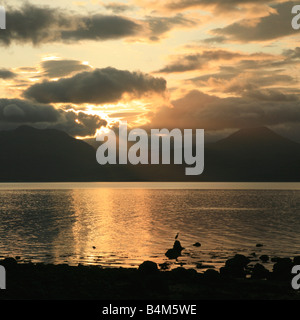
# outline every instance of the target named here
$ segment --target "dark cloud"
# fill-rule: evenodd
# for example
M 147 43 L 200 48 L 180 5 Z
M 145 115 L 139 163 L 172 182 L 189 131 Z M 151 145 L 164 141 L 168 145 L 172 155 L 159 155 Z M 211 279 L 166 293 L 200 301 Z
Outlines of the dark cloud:
M 297 81 L 292 77 L 288 75 L 278 74 L 277 75 L 274 71 L 274 75 L 263 75 L 259 72 L 256 74 L 250 74 L 245 78 L 242 74 L 226 84 L 224 84 L 222 92 L 229 93 L 245 97 L 245 96 L 252 97 L 256 96 L 256 98 L 261 97 L 261 100 L 273 100 L 272 96 L 275 94 L 277 97 L 277 101 L 282 100 L 279 98 L 284 96 L 284 99 L 290 99 L 294 100 L 294 94 L 290 96 L 289 91 L 288 84 L 292 84 L 296 85 Z M 275 88 L 279 86 L 283 86 L 282 90 Z M 281 92 L 284 92 L 283 96 Z
M 53 42 L 87 40 L 87 39 L 98 40 L 116 39 L 135 35 L 142 30 L 141 25 L 127 18 L 119 16 L 94 14 L 95 15 L 82 15 L 66 12 L 58 9 L 45 6 L 36 6 L 26 3 L 20 9 L 15 9 L 11 7 L 7 7 L 6 19 L 8 28 L 5 30 L 1 31 L 0 44 L 5 45 L 9 45 L 13 42 L 22 43 L 31 43 L 35 45 Z
M 31 125 L 38 128 L 49 128 L 62 130 L 73 136 L 80 136 L 95 135 L 96 129 L 106 125 L 106 121 L 95 115 L 90 115 L 83 112 L 76 113 L 74 110 L 67 110 L 57 109 L 50 105 L 39 104 L 24 100 L 18 99 L 0 99 L 0 123 L 1 129 L 13 129 L 21 125 Z
M 118 16 L 108 16 L 97 14 L 90 17 L 78 17 L 78 19 L 81 23 L 73 30 L 62 30 L 60 35 L 62 40 L 69 41 L 92 40 L 101 40 L 118 39 L 133 36 L 139 34 L 142 30 L 142 26 L 131 20 L 130 19 Z
M 289 68 L 300 62 L 300 61 L 297 61 L 297 48 L 293 50 L 284 51 L 285 54 L 271 55 L 260 53 L 245 55 L 242 59 L 234 61 L 234 63 L 218 65 L 218 71 L 214 73 L 209 73 L 193 78 L 187 81 L 193 83 L 200 87 L 210 87 L 220 92 L 232 93 L 232 94 L 241 96 L 250 95 L 255 91 L 259 90 L 260 93 L 262 88 L 279 89 L 281 86 L 285 94 L 289 94 L 292 88 L 298 86 L 298 79 L 292 74 L 294 73 L 287 72 L 287 67 Z
M 0 121 L 9 122 L 28 122 L 32 123 L 41 122 L 54 122 L 58 120 L 59 114 L 57 110 L 51 105 L 35 104 L 25 100 L 15 99 L 0 99 Z
M 294 59 L 292 60 L 297 59 L 295 60 L 300 59 L 300 47 L 297 47 L 293 49 L 288 49 L 283 51 L 283 55 L 284 55 L 289 59 Z
M 41 65 L 43 71 L 43 75 L 46 77 L 51 78 L 58 78 L 67 76 L 72 74 L 76 72 L 79 72 L 91 70 L 91 67 L 82 63 L 82 62 L 75 60 L 71 60 L 65 59 L 63 60 L 47 60 L 42 62 Z
M 50 128 L 56 129 L 64 131 L 73 136 L 80 136 L 82 137 L 95 135 L 97 129 L 98 129 L 102 126 L 106 126 L 107 122 L 96 115 L 92 115 L 81 112 L 77 113 L 71 110 L 64 112 L 60 110 L 61 117 L 59 121 L 50 125 Z
M 170 1 L 163 1 L 163 5 L 166 9 L 171 10 L 178 11 L 182 10 L 195 8 L 199 7 L 201 8 L 210 7 L 214 7 L 218 10 L 224 11 L 225 10 L 238 10 L 241 6 L 249 4 L 256 4 L 258 5 L 276 2 L 276 0 L 220 0 L 172 0 Z
M 24 97 L 32 99 L 38 102 L 47 103 L 55 102 L 72 103 L 94 103 L 98 104 L 118 101 L 122 98 L 123 94 L 127 93 L 136 97 L 140 97 L 149 93 L 154 93 L 163 94 L 166 89 L 166 81 L 162 78 L 156 78 L 149 75 L 138 72 L 131 72 L 124 70 L 119 70 L 109 67 L 110 68 L 99 69 L 89 72 L 85 72 L 79 73 L 70 78 L 64 78 L 57 81 L 46 81 L 34 85 L 30 87 L 24 92 Z
M 60 34 L 60 30 L 74 28 L 77 24 L 75 20 L 71 17 L 66 16 L 57 10 L 47 7 L 39 7 L 26 3 L 19 9 L 14 9 L 11 7 L 6 7 L 6 14 L 7 26 L 6 30 L 1 32 L 0 42 L 4 45 L 9 45 L 14 41 L 20 43 L 30 42 L 36 45 L 42 43 L 53 42 L 61 37 Z
M 299 94 L 291 93 L 285 92 L 288 90 L 282 89 L 282 90 L 275 88 L 260 89 L 256 88 L 251 88 L 247 90 L 244 90 L 243 95 L 243 97 L 248 97 L 248 98 L 257 100 L 262 101 L 268 101 L 272 102 L 276 101 L 276 103 L 285 102 L 297 102 L 299 105 Z M 274 82 L 277 80 L 273 80 Z
M 113 2 L 111 2 L 107 4 L 104 4 L 104 7 L 108 10 L 112 11 L 113 13 L 118 14 L 128 11 L 131 11 L 135 9 L 135 7 L 126 4 Z
M 206 74 L 201 76 L 195 77 L 191 79 L 187 80 L 193 82 L 198 85 L 207 85 L 207 81 L 212 80 L 212 79 L 216 81 L 224 80 L 228 80 L 232 79 L 242 73 L 243 71 L 238 68 L 236 68 L 232 66 L 220 66 L 219 68 L 219 72 Z
M 220 44 L 224 42 L 226 42 L 226 37 L 224 36 L 213 36 L 215 37 L 211 37 L 203 40 L 202 42 L 208 44 Z
M 297 3 L 293 2 L 286 2 L 278 4 L 272 6 L 276 11 L 275 13 L 271 13 L 265 17 L 252 19 L 244 19 L 229 25 L 223 28 L 218 28 L 211 31 L 224 42 L 224 38 L 230 41 L 248 42 L 257 41 L 265 41 L 272 40 L 280 38 L 291 35 L 296 35 L 296 31 L 291 27 L 291 21 L 292 17 L 291 12 L 292 7 Z
M 11 79 L 16 77 L 17 75 L 13 72 L 7 69 L 3 69 L 5 68 L 1 69 L 0 70 L 0 79 Z
M 224 60 L 231 60 L 245 56 L 240 53 L 224 50 L 218 49 L 220 50 L 206 50 L 201 53 L 197 53 L 177 56 L 173 62 L 158 71 L 160 73 L 165 73 L 182 72 L 202 69 L 206 67 L 209 63 L 213 61 Z
M 147 16 L 144 21 L 145 21 L 145 24 L 149 30 L 150 34 L 149 35 L 149 39 L 153 41 L 157 41 L 160 40 L 160 36 L 166 33 L 171 30 L 175 27 L 193 27 L 197 25 L 197 21 L 190 18 L 186 18 L 181 14 L 177 14 L 177 15 L 170 17 Z
M 173 102 L 173 108 L 167 107 L 161 108 L 153 117 L 151 121 L 151 127 L 156 128 L 201 128 L 208 130 L 221 130 L 248 127 L 267 126 L 271 126 L 287 124 L 300 124 L 300 107 L 299 94 L 292 99 L 288 98 L 284 99 L 284 93 L 282 93 L 278 101 L 278 92 L 269 92 L 269 99 L 256 99 L 256 97 L 222 98 L 213 95 L 209 95 L 196 90 L 194 90 L 185 95 L 184 97 Z
M 190 27 L 197 24 L 194 20 L 185 18 L 182 14 L 178 14 L 173 17 L 155 17 L 153 16 L 138 20 L 125 17 L 118 15 L 86 14 L 86 15 L 64 11 L 60 9 L 46 6 L 36 6 L 25 2 L 19 9 L 8 6 L 6 19 L 8 28 L 5 30 L 1 30 L 0 45 L 10 46 L 13 42 L 22 44 L 29 43 L 37 46 L 42 44 L 58 42 L 71 43 L 83 40 L 105 40 L 126 38 L 145 39 L 156 41 L 165 33 L 176 27 Z M 116 9 L 120 12 L 122 5 L 117 6 L 112 4 L 106 5 Z

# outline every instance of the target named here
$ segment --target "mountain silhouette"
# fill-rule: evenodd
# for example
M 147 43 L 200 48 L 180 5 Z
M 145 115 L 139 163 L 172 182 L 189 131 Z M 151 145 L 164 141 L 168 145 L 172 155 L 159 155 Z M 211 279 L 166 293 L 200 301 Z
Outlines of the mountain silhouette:
M 0 131 L 0 182 L 33 182 L 92 181 L 116 181 L 121 180 L 129 181 L 139 179 L 128 168 L 117 166 L 100 166 L 96 160 L 96 149 L 89 144 L 81 140 L 73 138 L 66 133 L 62 131 L 51 129 L 38 129 L 28 126 L 21 126 L 14 130 L 8 131 Z
M 299 168 L 300 154 L 300 144 L 283 137 L 264 126 L 259 128 L 248 128 L 239 130 L 228 137 L 206 146 L 206 162 L 207 166 L 206 175 L 210 175 L 209 179 L 212 179 L 212 174 L 215 179 L 219 179 L 223 181 L 300 181 L 300 172 Z
M 261 151 L 266 148 L 274 151 L 274 150 L 282 148 L 293 150 L 299 148 L 299 144 L 281 136 L 274 132 L 268 128 L 264 127 L 259 127 L 257 128 L 248 128 L 242 129 L 232 134 L 228 137 L 218 141 L 214 143 L 214 147 L 218 148 L 222 148 L 228 150 L 232 150 L 243 145 L 243 150 L 251 150 Z
M 205 168 L 203 174 L 198 176 L 185 176 L 185 165 L 110 165 L 100 166 L 96 160 L 96 149 L 86 142 L 76 139 L 61 131 L 49 129 L 37 129 L 27 126 L 22 126 L 14 130 L 8 131 L 0 131 L 0 181 L 127 181 L 257 181 L 300 181 L 300 144 L 283 137 L 265 127 L 242 129 L 219 141 L 205 145 Z
M 147 166 L 147 171 L 141 166 L 135 166 L 136 176 L 143 177 L 147 180 L 174 181 L 202 181 L 239 182 L 243 181 L 254 182 L 285 182 L 300 181 L 300 144 L 283 137 L 265 127 L 258 128 L 249 128 L 241 129 L 227 137 L 214 143 L 205 144 L 205 161 L 203 174 L 196 176 L 185 176 L 184 171 L 185 165 L 165 165 Z
M 0 146 L 1 150 L 0 157 L 0 177 L 1 181 L 63 181 L 92 179 L 96 168 L 95 155 L 94 149 L 89 145 L 84 142 L 71 137 L 64 132 L 50 129 L 41 130 L 26 126 L 22 126 L 12 131 L 0 131 Z

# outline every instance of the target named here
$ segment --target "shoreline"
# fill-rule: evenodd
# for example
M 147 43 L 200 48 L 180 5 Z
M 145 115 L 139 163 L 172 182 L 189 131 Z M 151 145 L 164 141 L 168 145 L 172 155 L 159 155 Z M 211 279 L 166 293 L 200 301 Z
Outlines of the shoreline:
M 187 269 L 180 267 L 167 271 L 160 270 L 156 263 L 149 261 L 144 262 L 137 268 L 103 268 L 99 266 L 87 266 L 83 265 L 73 266 L 65 264 L 19 263 L 13 258 L 7 258 L 0 260 L 0 264 L 6 268 L 6 290 L 0 290 L 0 300 L 149 300 L 278 300 L 300 300 L 300 291 L 292 288 L 291 283 L 292 277 L 291 270 L 293 265 L 299 264 L 300 257 L 288 258 L 280 258 L 274 264 L 272 273 L 265 269 L 261 264 L 257 263 L 249 274 L 247 267 L 248 261 L 245 256 L 238 254 L 226 261 L 225 265 L 219 271 L 209 269 L 202 273 L 197 272 L 193 269 Z
M 82 189 L 101 189 L 105 188 L 122 189 L 187 189 L 210 190 L 223 190 L 221 189 L 230 190 L 300 190 L 300 181 L 219 181 L 156 181 L 86 181 L 11 181 L 0 181 L 0 190 L 17 190 L 22 189 L 31 190 L 60 189 L 64 190 L 69 189 L 74 189 L 74 187 Z

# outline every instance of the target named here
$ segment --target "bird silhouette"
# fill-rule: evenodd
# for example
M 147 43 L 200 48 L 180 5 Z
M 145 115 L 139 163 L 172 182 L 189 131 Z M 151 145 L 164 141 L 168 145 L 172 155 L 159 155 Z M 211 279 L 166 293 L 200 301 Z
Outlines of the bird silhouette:
M 177 239 L 179 235 L 179 233 L 177 233 L 175 237 L 175 239 Z

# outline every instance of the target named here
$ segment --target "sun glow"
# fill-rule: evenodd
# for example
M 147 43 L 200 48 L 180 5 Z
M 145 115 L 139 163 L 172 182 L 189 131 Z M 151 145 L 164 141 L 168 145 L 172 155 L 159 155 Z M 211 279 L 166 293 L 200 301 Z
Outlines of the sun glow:
M 139 124 L 147 122 L 147 119 L 145 119 L 145 114 L 149 112 L 152 109 L 150 104 L 140 100 L 134 100 L 129 102 L 119 102 L 115 104 L 111 104 L 95 105 L 87 104 L 83 106 L 85 113 L 92 115 L 96 115 L 100 116 L 104 120 L 108 122 L 107 127 L 112 127 L 118 122 L 122 120 L 126 120 L 129 124 L 138 122 Z
M 41 60 L 44 61 L 58 60 L 62 60 L 61 59 L 59 56 L 53 55 L 46 55 L 44 56 L 43 56 Z

